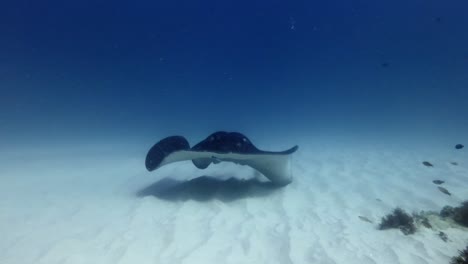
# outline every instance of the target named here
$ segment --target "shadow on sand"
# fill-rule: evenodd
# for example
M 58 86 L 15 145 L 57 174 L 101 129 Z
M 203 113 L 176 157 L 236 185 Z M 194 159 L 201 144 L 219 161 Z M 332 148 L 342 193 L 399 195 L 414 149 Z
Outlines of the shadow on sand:
M 189 200 L 206 201 L 216 199 L 227 202 L 248 197 L 258 197 L 267 196 L 277 189 L 282 188 L 269 182 L 263 182 L 256 179 L 241 180 L 236 178 L 220 179 L 208 176 L 202 176 L 186 181 L 180 181 L 169 178 L 165 178 L 138 191 L 136 194 L 139 197 L 153 196 L 162 199 L 172 201 L 185 201 Z

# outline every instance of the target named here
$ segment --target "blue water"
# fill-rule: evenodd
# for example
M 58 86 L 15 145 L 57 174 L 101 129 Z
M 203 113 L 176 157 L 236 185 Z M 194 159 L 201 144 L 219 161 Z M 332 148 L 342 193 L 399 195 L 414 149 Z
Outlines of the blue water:
M 441 220 L 430 229 L 419 227 L 419 233 L 406 237 L 397 230 L 377 231 L 377 221 L 398 206 L 409 212 L 424 210 L 438 213 L 444 205 L 457 206 L 467 198 L 468 96 L 468 0 L 323 1 L 301 0 L 207 0 L 124 1 L 84 0 L 6 0 L 0 2 L 0 234 L 0 263 L 345 263 L 445 263 L 467 244 L 466 231 Z M 261 150 L 282 151 L 299 144 L 290 161 L 293 182 L 283 188 L 273 186 L 249 167 L 214 165 L 205 170 L 195 168 L 190 161 L 173 163 L 151 172 L 145 169 L 145 156 L 152 145 L 168 135 L 183 135 L 193 145 L 218 130 L 242 132 Z M 438 239 L 442 231 L 448 235 L 448 243 Z M 434 185 L 433 180 L 446 181 L 442 186 Z M 454 144 L 465 144 L 465 148 L 457 150 Z M 424 160 L 435 166 L 426 168 Z
M 143 138 L 149 142 L 174 134 L 205 136 L 217 130 L 239 131 L 258 137 L 270 135 L 274 138 L 323 134 L 353 134 L 379 137 L 383 134 L 437 136 L 457 143 L 468 131 L 468 5 L 465 0 L 441 1 L 430 0 L 390 1 L 186 1 L 32 1 L 20 0 L 0 3 L 0 129 L 3 143 L 28 145 L 43 142 L 95 141 L 108 140 L 130 141 Z

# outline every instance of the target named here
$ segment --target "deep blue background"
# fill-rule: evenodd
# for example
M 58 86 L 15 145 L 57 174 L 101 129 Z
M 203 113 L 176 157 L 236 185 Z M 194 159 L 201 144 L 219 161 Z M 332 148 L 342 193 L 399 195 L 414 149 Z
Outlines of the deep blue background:
M 267 130 L 281 134 L 301 132 L 312 136 L 316 133 L 370 133 L 394 131 L 401 133 L 446 133 L 451 136 L 468 132 L 468 4 L 465 0 L 333 1 L 213 1 L 19 1 L 0 4 L 0 126 L 4 142 L 27 142 L 77 138 L 94 138 L 157 137 L 170 134 L 189 134 L 206 135 L 215 130 L 222 129 L 261 134 Z

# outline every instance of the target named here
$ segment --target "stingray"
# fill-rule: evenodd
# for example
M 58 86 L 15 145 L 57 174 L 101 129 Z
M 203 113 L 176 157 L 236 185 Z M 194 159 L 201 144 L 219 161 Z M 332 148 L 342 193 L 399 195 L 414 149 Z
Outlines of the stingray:
M 202 141 L 191 147 L 186 139 L 182 136 L 170 136 L 163 139 L 156 143 L 149 151 L 146 157 L 145 165 L 148 171 L 153 171 L 165 165 L 176 162 L 190 160 L 199 169 L 205 169 L 212 163 L 216 164 L 222 162 L 232 162 L 237 164 L 249 166 L 262 174 L 273 183 L 279 185 L 288 185 L 292 180 L 290 165 L 290 156 L 298 149 L 297 145 L 289 149 L 282 151 L 263 151 L 254 146 L 252 142 L 243 134 L 236 132 L 229 132 L 219 131 L 212 134 Z

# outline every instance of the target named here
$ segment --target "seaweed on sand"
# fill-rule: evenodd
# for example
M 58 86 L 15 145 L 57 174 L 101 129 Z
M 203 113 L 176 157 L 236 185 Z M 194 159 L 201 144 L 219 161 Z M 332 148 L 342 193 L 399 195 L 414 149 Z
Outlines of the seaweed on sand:
M 460 252 L 458 256 L 454 257 L 451 258 L 450 264 L 468 264 L 468 245 L 464 250 L 458 251 Z
M 455 207 L 446 206 L 441 210 L 440 215 L 442 217 L 447 217 L 451 218 L 457 223 L 465 227 L 468 227 L 468 200 L 462 202 L 461 206 Z
M 453 219 L 459 224 L 463 226 L 468 227 L 468 200 L 462 203 L 461 206 L 457 207 L 454 208 L 454 212 Z
M 400 229 L 403 233 L 403 234 L 407 235 L 415 233 L 416 229 L 416 226 L 414 225 L 414 221 L 413 217 L 408 214 L 403 210 L 399 207 L 395 208 L 391 214 L 389 214 L 382 218 L 381 222 L 378 227 L 379 230 L 383 230 L 387 229 L 396 228 Z

